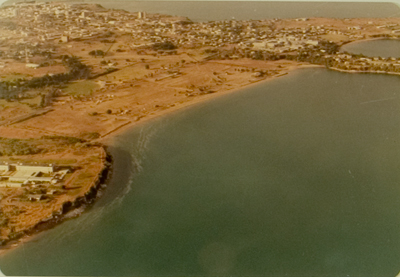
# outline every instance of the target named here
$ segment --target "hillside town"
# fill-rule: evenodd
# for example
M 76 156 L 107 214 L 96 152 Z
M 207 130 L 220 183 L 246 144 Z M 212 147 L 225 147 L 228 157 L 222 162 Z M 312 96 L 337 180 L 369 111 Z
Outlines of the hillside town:
M 141 12 L 132 13 L 121 10 L 107 10 L 98 5 L 55 3 L 31 3 L 19 3 L 0 9 L 0 13 L 2 34 L 0 38 L 1 52 L 1 59 L 25 59 L 27 67 L 35 68 L 41 65 L 29 62 L 30 58 L 37 55 L 47 56 L 56 55 L 56 44 L 77 40 L 105 39 L 113 34 L 120 36 L 130 36 L 133 42 L 123 46 L 130 50 L 145 48 L 157 43 L 168 43 L 175 48 L 200 48 L 211 47 L 219 49 L 218 58 L 227 58 L 231 59 L 247 57 L 257 59 L 286 58 L 290 56 L 295 56 L 307 51 L 316 52 L 326 60 L 342 61 L 342 58 L 330 55 L 332 51 L 329 47 L 338 46 L 353 41 L 374 37 L 381 37 L 398 39 L 400 35 L 400 24 L 396 22 L 382 25 L 381 22 L 368 21 L 354 26 L 350 20 L 342 20 L 340 28 L 331 24 L 314 25 L 310 19 L 304 18 L 289 20 L 291 24 L 287 24 L 287 20 L 278 19 L 243 21 L 231 20 L 227 21 L 193 22 L 186 18 L 182 18 L 156 14 L 152 15 Z M 369 59 L 353 63 L 371 63 Z M 6 62 L 2 62 L 1 66 L 6 66 Z M 343 39 L 336 42 L 338 37 Z M 15 47 L 6 47 L 11 45 Z

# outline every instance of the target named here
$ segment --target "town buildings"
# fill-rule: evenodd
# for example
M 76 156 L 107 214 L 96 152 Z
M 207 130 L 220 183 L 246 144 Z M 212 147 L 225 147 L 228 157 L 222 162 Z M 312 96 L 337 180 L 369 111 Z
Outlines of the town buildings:
M 70 171 L 69 169 L 56 170 L 56 167 L 53 165 L 34 165 L 12 164 L 2 164 L 0 167 L 0 187 L 18 187 L 32 185 L 49 185 L 53 184 L 54 185 L 60 183 Z

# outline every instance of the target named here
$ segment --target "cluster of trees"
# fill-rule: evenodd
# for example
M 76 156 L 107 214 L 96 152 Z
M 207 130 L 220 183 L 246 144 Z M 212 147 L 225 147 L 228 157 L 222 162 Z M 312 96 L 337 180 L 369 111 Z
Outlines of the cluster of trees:
M 99 56 L 104 57 L 105 53 L 103 50 L 93 50 L 89 52 L 89 55 L 96 57 Z
M 85 142 L 85 140 L 75 137 L 66 136 L 52 135 L 45 135 L 40 138 L 45 139 L 55 141 L 60 144 L 72 144 L 81 143 Z
M 381 71 L 379 72 L 394 73 L 400 73 L 400 67 L 396 66 L 391 63 L 389 63 L 385 62 L 385 59 L 380 59 L 378 63 L 369 63 L 367 64 L 353 57 L 355 59 L 338 61 L 333 59 L 329 59 L 326 63 L 327 68 L 346 70 L 354 70 L 364 72 L 376 72 Z
M 13 59 L 17 61 L 21 61 L 22 62 L 26 60 L 27 53 L 29 57 L 34 56 L 40 56 L 45 57 L 49 59 L 51 59 L 54 52 L 54 48 L 49 45 L 45 45 L 41 44 L 34 46 L 24 44 L 20 43 L 15 45 L 11 48 L 4 51 L 0 51 L 0 55 L 1 57 Z
M 204 59 L 207 60 L 232 59 L 239 58 L 248 58 L 256 60 L 276 60 L 285 59 L 286 54 L 280 53 L 273 53 L 266 50 L 259 50 L 241 49 L 237 50 L 237 49 L 226 50 L 226 49 L 208 49 L 204 52 L 210 55 Z
M 207 49 L 203 52 L 209 55 L 206 59 L 210 60 L 213 59 L 231 59 L 235 57 L 238 58 L 249 58 L 257 60 L 274 60 L 287 59 L 301 61 L 305 61 L 313 63 L 319 63 L 320 61 L 319 56 L 322 56 L 320 50 L 324 50 L 326 54 L 333 54 L 338 52 L 340 47 L 336 44 L 332 42 L 324 41 L 320 41 L 317 46 L 309 46 L 301 50 L 285 53 L 276 53 L 266 50 L 240 49 L 234 48 L 229 50 L 213 48 L 214 49 Z
M 53 85 L 60 84 L 75 80 L 82 79 L 86 79 L 90 77 L 91 71 L 89 67 L 81 62 L 78 57 L 63 56 L 63 64 L 70 70 L 66 73 L 62 73 L 53 75 L 45 75 L 41 77 L 36 77 L 28 80 L 24 79 L 18 79 L 10 81 L 4 81 L 0 82 L 0 99 L 12 99 L 17 97 L 21 93 L 29 89 L 39 88 L 48 86 Z
M 0 211 L 0 228 L 3 227 L 7 227 L 9 220 L 9 218 L 5 217 L 3 212 L 1 208 Z
M 326 54 L 333 54 L 337 53 L 340 49 L 340 46 L 337 44 L 336 43 L 324 40 L 321 41 L 320 40 L 317 47 L 326 51 Z
M 155 43 L 152 45 L 152 49 L 156 51 L 161 50 L 173 50 L 177 48 L 178 47 L 171 42 L 167 41 L 168 42 L 161 42 Z
M 323 65 L 329 68 L 334 68 L 346 70 L 355 70 L 367 72 L 379 71 L 390 72 L 400 72 L 400 67 L 399 67 L 387 62 L 389 59 L 378 58 L 379 62 L 369 63 L 369 64 L 359 59 L 364 55 L 348 54 L 350 58 L 343 60 L 335 60 L 334 55 L 339 52 L 340 46 L 335 43 L 326 41 L 320 41 L 318 45 L 299 50 L 295 52 L 281 53 L 274 53 L 264 50 L 240 49 L 233 49 L 229 50 L 219 49 L 206 49 L 204 52 L 209 55 L 206 59 L 231 59 L 235 57 L 242 58 L 249 58 L 257 60 L 278 60 L 283 59 L 292 60 L 300 62 L 307 62 L 313 64 Z
M 0 138 L 0 156 L 24 155 L 26 155 L 37 154 L 43 152 L 43 149 L 37 147 L 32 143 L 28 143 L 30 142 L 26 140 L 16 139 L 12 139 Z
M 301 62 L 307 62 L 312 64 L 325 65 L 326 61 L 325 55 L 321 54 L 321 52 L 308 51 L 304 50 L 302 51 L 297 52 L 299 53 L 286 55 L 285 59 Z

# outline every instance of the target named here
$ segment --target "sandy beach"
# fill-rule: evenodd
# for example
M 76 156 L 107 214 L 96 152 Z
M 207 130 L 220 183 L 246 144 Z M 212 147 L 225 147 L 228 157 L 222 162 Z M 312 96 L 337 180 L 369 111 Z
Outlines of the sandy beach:
M 293 66 L 275 76 L 265 78 L 261 80 L 257 80 L 248 84 L 239 87 L 222 90 L 217 93 L 208 94 L 201 97 L 191 98 L 191 101 L 186 102 L 179 105 L 174 106 L 166 110 L 160 110 L 144 118 L 139 121 L 129 122 L 125 125 L 112 130 L 105 135 L 100 138 L 95 140 L 106 145 L 112 142 L 113 138 L 131 129 L 141 125 L 145 124 L 149 121 L 183 110 L 187 109 L 197 104 L 203 103 L 217 98 L 228 94 L 237 93 L 246 93 L 242 91 L 254 86 L 264 84 L 277 78 L 279 78 L 295 72 L 297 70 L 307 68 L 324 68 L 324 66 L 314 65 L 301 65 L 297 66 Z

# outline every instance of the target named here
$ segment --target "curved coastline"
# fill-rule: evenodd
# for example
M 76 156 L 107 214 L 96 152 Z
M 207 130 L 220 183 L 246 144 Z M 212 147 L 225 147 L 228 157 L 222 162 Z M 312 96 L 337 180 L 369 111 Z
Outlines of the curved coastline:
M 154 119 L 185 109 L 187 109 L 197 104 L 203 103 L 207 101 L 211 101 L 216 98 L 232 93 L 236 93 L 254 86 L 266 83 L 270 81 L 287 75 L 300 69 L 311 68 L 325 68 L 325 66 L 321 65 L 305 64 L 293 66 L 286 70 L 282 70 L 279 74 L 261 79 L 255 80 L 249 84 L 225 90 L 221 90 L 215 93 L 204 95 L 201 97 L 194 98 L 192 101 L 189 101 L 178 106 L 175 106 L 165 110 L 160 110 L 153 114 L 145 117 L 138 121 L 131 121 L 122 126 L 119 126 L 113 130 L 112 130 L 100 138 L 95 140 L 97 142 L 104 143 L 102 144 L 107 145 L 112 142 L 113 138 L 119 135 L 129 131 L 131 129 L 146 123 Z
M 371 38 L 359 40 L 350 41 L 346 41 L 341 44 L 341 48 L 342 47 L 346 45 L 358 44 L 367 42 L 372 41 L 387 40 L 400 41 L 400 39 L 396 38 L 388 37 L 378 37 L 376 38 Z
M 112 142 L 114 138 L 127 132 L 131 129 L 163 116 L 167 116 L 172 113 L 187 109 L 197 104 L 206 102 L 227 94 L 239 92 L 250 87 L 261 84 L 286 75 L 299 69 L 310 68 L 323 68 L 323 66 L 317 65 L 301 65 L 293 66 L 280 72 L 276 75 L 257 80 L 249 84 L 231 89 L 218 91 L 217 93 L 207 94 L 202 97 L 194 98 L 190 101 L 167 110 L 161 110 L 155 114 L 146 117 L 139 121 L 131 121 L 108 132 L 98 139 L 92 142 L 101 143 L 104 155 L 104 161 L 102 170 L 99 173 L 96 180 L 84 196 L 78 197 L 73 201 L 64 202 L 61 209 L 53 212 L 51 217 L 43 219 L 34 226 L 26 230 L 18 232 L 14 238 L 3 241 L 0 247 L 0 256 L 8 251 L 18 246 L 24 240 L 40 232 L 46 231 L 67 220 L 76 217 L 80 215 L 80 212 L 73 216 L 68 216 L 78 209 L 83 208 L 83 212 L 87 211 L 97 198 L 99 192 L 105 189 L 112 176 L 113 162 L 113 158 L 107 148 Z
M 139 121 L 130 121 L 123 125 L 112 130 L 94 142 L 102 143 L 105 157 L 103 169 L 99 173 L 97 179 L 83 197 L 78 197 L 72 202 L 65 202 L 61 210 L 54 211 L 52 217 L 44 219 L 33 227 L 21 232 L 14 238 L 3 242 L 3 244 L 0 248 L 0 255 L 18 246 L 21 241 L 38 233 L 52 228 L 68 219 L 79 216 L 79 213 L 71 217 L 70 214 L 83 207 L 83 212 L 87 211 L 94 202 L 98 196 L 98 192 L 105 189 L 112 176 L 113 159 L 111 155 L 107 150 L 107 147 L 112 144 L 113 140 L 118 136 L 130 131 L 132 129 L 156 119 L 191 107 L 217 98 L 228 94 L 240 92 L 253 86 L 259 85 L 280 77 L 285 76 L 300 69 L 311 68 L 325 68 L 325 66 L 319 65 L 302 65 L 294 66 L 282 71 L 277 75 L 258 80 L 246 85 L 226 90 L 222 90 L 216 93 L 208 94 L 198 98 L 194 98 L 193 100 L 167 110 L 161 110 L 154 114 L 146 117 Z M 351 70 L 344 70 L 336 68 L 328 68 L 331 70 L 346 73 L 362 73 L 400 75 L 400 73 L 390 73 L 382 71 L 370 72 Z
M 12 238 L 3 242 L 3 244 L 0 248 L 4 247 L 4 249 L 0 250 L 0 254 L 10 248 L 10 244 L 17 244 L 18 241 L 41 231 L 49 229 L 71 217 L 70 215 L 79 209 L 83 209 L 93 203 L 98 196 L 98 192 L 104 187 L 104 185 L 110 178 L 112 170 L 112 157 L 107 151 L 107 146 L 115 137 L 149 121 L 183 109 L 186 109 L 200 103 L 214 99 L 221 96 L 246 89 L 252 86 L 257 85 L 288 74 L 298 69 L 305 68 L 325 68 L 326 66 L 322 65 L 298 63 L 282 67 L 283 63 L 278 66 L 280 68 L 271 76 L 251 79 L 245 84 L 229 84 L 229 87 L 197 97 L 191 97 L 189 101 L 180 103 L 176 102 L 166 109 L 160 109 L 137 119 L 130 120 L 106 132 L 99 139 L 90 140 L 93 142 L 101 143 L 104 151 L 104 160 L 103 167 L 98 174 L 96 179 L 83 196 L 79 196 L 73 201 L 64 202 L 60 210 L 54 210 L 52 216 L 45 218 L 32 227 L 28 229 L 20 231 Z M 400 75 L 400 73 L 380 71 L 371 71 L 349 70 L 332 67 L 327 69 L 347 73 L 362 73 Z M 388 37 L 376 37 L 367 39 L 343 42 L 341 46 L 352 44 L 364 43 L 369 41 L 386 40 L 399 40 Z M 217 64 L 218 60 L 213 62 Z
M 83 216 L 80 222 L 85 221 L 85 213 L 89 217 L 93 216 L 94 212 L 98 206 L 92 206 L 95 204 L 109 203 L 108 201 L 114 197 L 111 188 L 115 188 L 114 184 L 118 183 L 117 173 L 121 171 L 119 164 L 120 159 L 119 155 L 112 150 L 114 140 L 134 129 L 138 130 L 147 124 L 151 125 L 153 121 L 163 117 L 173 116 L 174 112 L 184 112 L 192 108 L 199 104 L 209 104 L 213 100 L 232 93 L 243 93 L 251 87 L 265 84 L 269 81 L 286 75 L 293 76 L 300 71 L 296 69 L 315 68 L 328 69 L 339 72 L 357 74 L 375 74 L 400 75 L 400 72 L 348 70 L 334 67 L 328 67 L 323 65 L 299 63 L 286 66 L 284 62 L 279 65 L 274 74 L 266 77 L 248 79 L 246 84 L 232 83 L 228 84 L 229 86 L 211 93 L 206 94 L 193 97 L 187 97 L 187 102 L 170 102 L 174 105 L 153 105 L 158 103 L 153 103 L 152 105 L 160 108 L 145 114 L 136 117 L 132 116 L 125 121 L 121 121 L 121 125 L 108 129 L 96 139 L 91 139 L 89 142 L 98 143 L 104 151 L 104 161 L 103 166 L 96 175 L 96 181 L 85 183 L 90 187 L 85 191 L 73 200 L 64 202 L 61 209 L 54 211 L 51 217 L 44 218 L 33 227 L 19 232 L 17 236 L 4 242 L 4 246 L 0 244 L 0 257 L 17 248 L 17 252 L 25 249 L 19 246 L 26 241 L 35 240 L 40 241 L 42 239 L 35 236 L 40 233 L 47 239 L 47 231 L 51 237 L 51 229 L 61 224 L 60 229 L 65 230 L 63 226 L 68 225 L 68 219 L 80 220 L 76 217 Z M 339 44 L 341 48 L 347 45 L 365 43 L 370 41 L 391 40 L 400 40 L 389 37 L 373 37 L 373 38 L 351 41 L 345 41 Z M 216 59 L 213 63 L 217 63 L 224 64 Z M 113 154 L 115 157 L 115 164 L 113 158 Z M 113 177 L 113 166 L 115 170 Z M 126 163 L 128 168 L 130 164 Z M 58 249 L 62 250 L 63 246 Z M 252 67 L 246 65 L 244 67 Z M 107 189 L 108 184 L 111 184 Z M 102 197 L 105 197 L 104 202 Z
M 308 64 L 310 65 L 304 65 L 292 66 L 286 70 L 282 70 L 279 74 L 255 81 L 249 84 L 234 88 L 220 91 L 219 92 L 206 95 L 167 110 L 162 110 L 152 115 L 146 117 L 139 121 L 130 121 L 125 124 L 114 129 L 94 141 L 103 145 L 104 157 L 104 165 L 102 169 L 99 173 L 96 180 L 84 196 L 78 197 L 72 202 L 65 202 L 61 210 L 54 211 L 52 217 L 44 219 L 31 228 L 18 233 L 17 236 L 4 242 L 0 247 L 0 255 L 18 246 L 21 241 L 38 233 L 52 228 L 68 219 L 79 216 L 79 213 L 73 216 L 68 216 L 73 212 L 83 207 L 83 212 L 87 211 L 94 202 L 98 196 L 98 192 L 104 189 L 112 176 L 113 159 L 107 148 L 112 142 L 114 138 L 127 132 L 136 127 L 147 123 L 150 121 L 191 107 L 214 99 L 227 94 L 239 92 L 252 86 L 259 85 L 280 77 L 287 75 L 300 69 L 311 68 L 326 68 L 325 66 Z M 363 73 L 396 75 L 400 75 L 400 73 L 395 73 L 380 71 L 375 71 L 371 72 L 352 70 L 346 70 L 335 68 L 327 68 L 331 70 L 346 73 Z
M 278 74 L 254 80 L 248 84 L 219 91 L 199 97 L 192 98 L 191 101 L 175 106 L 165 110 L 160 110 L 153 114 L 145 117 L 138 121 L 130 121 L 110 131 L 99 138 L 91 141 L 94 143 L 100 143 L 102 146 L 104 157 L 103 169 L 99 173 L 96 180 L 84 196 L 78 197 L 72 202 L 68 201 L 63 204 L 62 209 L 54 211 L 51 217 L 45 218 L 32 227 L 17 233 L 16 236 L 8 240 L 3 241 L 0 247 L 0 256 L 12 249 L 19 246 L 22 241 L 39 233 L 51 229 L 66 220 L 79 216 L 80 212 L 73 216 L 68 215 L 79 209 L 83 208 L 83 212 L 87 211 L 94 202 L 98 196 L 98 192 L 105 189 L 111 178 L 113 163 L 113 158 L 107 149 L 112 143 L 114 138 L 125 133 L 136 127 L 147 123 L 160 117 L 167 116 L 172 113 L 187 109 L 191 107 L 232 93 L 236 93 L 254 86 L 259 85 L 280 77 L 285 76 L 300 69 L 311 68 L 323 68 L 325 66 L 309 64 L 300 64 L 280 70 Z
M 382 41 L 382 42 L 386 41 L 395 42 L 399 42 L 400 44 L 400 38 L 396 37 L 378 37 L 376 38 L 371 38 L 359 40 L 352 41 L 348 41 L 344 42 L 340 45 L 340 49 L 339 51 L 343 53 L 351 53 L 356 55 L 361 54 L 362 50 L 356 51 L 354 54 L 352 50 L 348 50 L 342 49 L 348 46 L 355 46 L 359 45 L 366 44 L 369 42 L 378 42 Z M 374 56 L 381 56 L 378 54 Z M 364 55 L 367 56 L 372 56 L 370 55 Z
M 377 74 L 394 75 L 400 75 L 400 71 L 399 73 L 394 72 L 376 71 L 368 71 L 352 70 L 348 70 L 336 68 L 331 67 L 328 69 L 335 71 L 347 73 L 356 74 Z
M 351 91 L 360 92 L 353 89 L 358 86 L 353 86 L 348 91 L 342 90 L 347 82 L 342 83 L 341 80 L 347 80 L 351 79 L 364 80 L 373 79 L 367 84 L 371 84 L 376 79 L 383 80 L 379 84 L 383 83 L 387 80 L 397 84 L 396 79 L 388 76 L 383 76 L 375 78 L 361 75 L 353 76 L 337 73 L 323 69 L 306 69 L 293 72 L 287 78 L 277 79 L 264 85 L 254 87 L 239 93 L 231 94 L 212 101 L 197 105 L 190 109 L 184 110 L 175 114 L 171 114 L 164 118 L 158 118 L 142 126 L 137 127 L 125 134 L 117 137 L 114 145 L 108 148 L 112 155 L 115 157 L 114 164 L 115 169 L 112 180 L 105 193 L 97 200 L 95 205 L 87 212 L 72 221 L 68 221 L 53 229 L 40 234 L 24 245 L 26 249 L 25 251 L 22 245 L 5 256 L 3 263 L 6 273 L 17 272 L 21 275 L 23 275 L 24 270 L 13 271 L 12 268 L 18 264 L 18 260 L 24 257 L 24 250 L 29 256 L 37 252 L 39 257 L 33 257 L 28 260 L 30 268 L 40 259 L 40 256 L 46 257 L 46 252 L 50 254 L 48 261 L 44 261 L 44 265 L 50 266 L 49 272 L 53 272 L 54 276 L 62 273 L 62 269 L 58 270 L 55 268 L 64 264 L 67 266 L 73 264 L 79 265 L 70 271 L 67 270 L 65 274 L 73 275 L 73 271 L 79 272 L 82 268 L 83 275 L 90 275 L 90 270 L 97 275 L 103 270 L 106 275 L 113 275 L 112 270 L 104 269 L 113 265 L 118 265 L 118 268 L 125 263 L 127 265 L 125 269 L 118 272 L 122 275 L 128 275 L 128 268 L 136 268 L 139 264 L 146 263 L 147 255 L 141 256 L 141 249 L 147 252 L 151 248 L 156 252 L 158 247 L 163 248 L 167 251 L 174 247 L 175 239 L 179 240 L 184 240 L 184 244 L 188 246 L 199 241 L 191 240 L 191 236 L 187 235 L 184 228 L 181 234 L 173 232 L 173 240 L 168 239 L 165 245 L 162 244 L 157 247 L 157 241 L 151 232 L 147 233 L 150 223 L 151 229 L 158 234 L 160 239 L 171 232 L 178 229 L 182 230 L 178 223 L 189 216 L 192 220 L 189 222 L 181 222 L 187 227 L 187 223 L 193 224 L 201 224 L 202 218 L 206 219 L 207 214 L 200 214 L 194 213 L 195 216 L 190 217 L 192 209 L 185 210 L 184 217 L 180 216 L 179 210 L 173 209 L 179 207 L 184 207 L 188 204 L 195 209 L 206 210 L 202 208 L 207 206 L 211 203 L 200 199 L 196 200 L 196 193 L 200 188 L 200 183 L 212 183 L 205 181 L 209 179 L 192 178 L 200 175 L 188 174 L 196 171 L 187 170 L 187 166 L 177 167 L 172 165 L 172 171 L 166 169 L 165 173 L 171 172 L 171 177 L 180 171 L 188 177 L 179 182 L 179 177 L 175 179 L 166 178 L 170 175 L 157 174 L 161 167 L 157 166 L 176 159 L 169 154 L 175 152 L 179 155 L 178 149 L 185 153 L 203 141 L 203 136 L 198 136 L 199 139 L 193 139 L 194 143 L 189 139 L 193 134 L 202 133 L 209 136 L 211 141 L 215 141 L 216 145 L 224 144 L 225 140 L 216 138 L 222 138 L 218 132 L 219 127 L 223 126 L 223 120 L 225 113 L 220 117 L 215 116 L 219 110 L 222 111 L 229 110 L 233 111 L 234 121 L 226 125 L 226 128 L 232 130 L 234 126 L 241 127 L 249 119 L 253 122 L 259 122 L 257 117 L 252 117 L 262 111 L 267 112 L 259 117 L 265 119 L 267 123 L 272 117 L 264 115 L 270 114 L 267 110 L 271 111 L 270 107 L 276 107 L 275 101 L 270 101 L 272 95 L 275 95 L 274 99 L 278 101 L 283 98 L 290 101 L 293 108 L 297 107 L 298 111 L 309 110 L 302 107 L 309 107 L 307 104 L 311 99 L 307 97 L 308 93 L 306 88 L 310 88 L 315 80 L 320 85 L 324 83 L 320 77 L 325 76 L 332 76 L 333 78 L 327 87 L 332 88 L 337 80 L 340 87 L 341 95 L 332 94 L 330 89 L 319 94 L 316 92 L 311 95 L 326 95 L 328 98 L 333 97 L 347 103 L 346 95 Z M 124 150 L 124 154 L 134 157 L 137 155 L 139 165 L 143 166 L 143 170 L 137 171 L 132 168 L 133 163 L 126 162 L 123 156 L 120 156 L 120 152 L 115 151 L 116 148 Z M 204 132 L 202 127 L 200 132 L 195 131 L 192 133 L 190 126 L 199 126 L 203 120 L 206 126 L 210 125 L 214 126 L 217 133 L 213 132 Z M 243 113 L 244 109 L 237 109 L 236 104 L 241 106 L 242 101 L 250 103 L 252 99 L 263 99 L 266 101 L 256 101 L 249 113 Z M 82 258 L 86 256 L 100 261 L 104 256 L 103 265 L 99 265 L 100 269 L 91 269 L 91 266 L 87 266 L 83 265 L 91 262 Z M 115 249 L 122 250 L 117 253 L 131 253 L 130 257 L 131 263 L 127 260 L 121 258 L 121 262 L 116 264 L 116 260 L 120 260 L 119 255 L 111 255 Z M 167 252 L 157 251 L 164 254 L 155 255 L 149 260 L 149 264 L 157 260 L 164 255 L 166 256 L 170 255 L 171 259 L 177 256 Z M 165 140 L 166 145 L 174 144 L 172 150 L 165 152 L 160 147 L 159 142 Z M 37 265 L 40 269 L 31 273 L 37 275 L 44 274 L 46 266 Z M 207 139 L 205 145 L 198 147 L 199 151 L 191 154 L 199 153 L 204 147 L 215 148 Z M 320 109 L 321 115 L 330 114 L 331 109 Z M 178 134 L 180 139 L 171 141 L 171 130 L 173 134 Z M 72 254 L 75 247 L 82 248 L 82 253 Z M 338 208 L 340 206 L 335 197 L 329 198 Z M 217 189 L 223 194 L 227 187 L 225 184 Z M 214 199 L 216 204 L 221 200 L 215 199 L 215 194 L 212 189 L 210 197 Z M 316 184 L 316 189 L 321 188 L 323 183 L 320 179 Z M 128 167 L 132 169 L 125 177 L 121 177 Z M 366 106 L 362 105 L 361 108 L 367 111 L 375 106 Z M 263 141 L 274 149 L 275 143 Z M 157 161 L 156 167 L 148 167 L 153 161 Z M 332 186 L 332 190 L 341 191 L 341 187 Z M 296 84 L 303 79 L 304 85 L 296 87 Z M 211 169 L 221 161 L 216 162 L 208 165 Z M 234 217 L 236 209 L 233 206 L 230 214 Z M 217 180 L 208 186 L 211 188 L 216 187 Z M 344 171 L 351 181 L 352 178 L 347 171 L 347 166 Z M 182 131 L 191 135 L 189 137 L 181 136 L 182 132 Z M 252 188 L 253 194 L 256 190 L 251 187 L 245 187 L 246 180 L 243 181 L 244 188 Z M 287 226 L 298 223 L 297 221 L 289 221 Z M 292 126 L 285 124 L 280 125 L 284 125 L 281 131 Z M 191 196 L 187 195 L 187 189 L 195 193 Z M 151 203 L 150 199 L 158 199 L 159 203 Z M 352 173 L 358 177 L 359 172 L 352 169 Z M 178 133 L 174 132 L 175 127 L 182 128 Z M 200 170 L 200 174 L 204 171 L 204 178 L 209 170 Z M 246 152 L 247 146 L 244 144 L 241 151 Z M 207 224 L 203 227 L 207 230 L 212 224 Z M 274 161 L 276 158 L 272 156 L 265 157 Z M 203 233 L 201 229 L 197 231 L 195 227 L 195 233 Z M 279 90 L 278 88 L 284 86 L 287 90 Z M 274 211 L 271 208 L 270 212 L 276 214 L 279 210 Z M 107 242 L 101 245 L 96 243 L 101 241 Z M 248 142 L 257 144 L 251 138 Z M 226 182 L 227 185 L 232 182 L 229 178 Z M 177 216 L 170 218 L 165 215 L 175 215 Z M 215 118 L 215 122 L 210 122 L 210 118 Z M 213 232 L 211 231 L 203 237 L 209 236 Z M 268 236 L 268 232 L 262 232 L 264 236 Z M 176 193 L 179 198 L 171 197 Z M 150 276 L 152 274 L 156 275 L 153 271 L 149 271 Z M 129 188 L 131 189 L 130 193 L 125 194 Z M 154 245 L 147 245 L 154 240 Z M 189 196 L 186 199 L 181 197 L 185 195 Z M 129 180 L 129 182 L 121 182 L 121 180 Z M 190 201 L 191 197 L 195 197 L 194 201 Z M 207 212 L 211 214 L 215 211 L 211 210 Z M 236 128 L 235 133 L 239 130 L 243 128 Z M 256 98 L 257 93 L 262 98 Z M 311 176 L 317 172 L 311 171 Z M 219 226 L 223 226 L 224 222 L 222 221 Z M 292 94 L 285 94 L 291 90 Z M 205 116 L 211 112 L 212 116 Z M 192 159 L 197 160 L 195 154 Z M 261 201 L 268 205 L 268 201 Z M 171 204 L 171 211 L 167 208 Z M 163 229 L 168 226 L 172 229 Z M 222 215 L 224 210 L 218 212 Z M 299 145 L 302 145 L 301 140 L 299 140 Z M 203 169 L 200 165 L 196 168 Z M 201 194 L 208 191 L 208 189 L 203 191 Z M 355 101 L 356 107 L 359 101 Z M 318 116 L 316 116 L 316 122 L 318 122 Z M 200 205 L 196 201 L 204 203 Z M 160 221 L 166 223 L 160 225 Z M 248 228 L 253 226 L 243 227 L 244 229 Z M 327 240 L 330 234 L 326 234 Z M 336 241 L 332 239 L 332 245 Z M 390 105 L 389 101 L 384 103 Z M 234 241 L 232 247 L 236 246 Z M 265 248 L 264 244 L 259 246 Z M 379 95 L 379 90 L 375 95 Z M 335 111 L 340 113 L 340 109 Z M 310 126 L 310 130 L 315 129 Z M 172 138 L 177 136 L 172 134 Z M 276 151 L 278 156 L 280 151 Z M 152 179 L 155 183 L 150 183 Z M 353 187 L 347 185 L 343 187 Z M 152 191 L 156 195 L 151 195 Z M 108 237 L 111 241 L 106 241 Z M 9 267 L 6 262 L 10 262 Z M 21 263 L 21 268 L 25 265 Z M 226 191 L 227 195 L 231 192 Z M 261 123 L 260 127 L 265 125 Z M 323 103 L 320 107 L 324 107 Z M 181 144 L 186 141 L 188 143 Z M 146 203 L 151 206 L 144 205 Z M 174 272 L 172 268 L 170 272 Z M 136 273 L 132 269 L 131 272 Z M 262 197 L 264 199 L 271 199 Z M 108 254 L 110 257 L 106 258 Z M 257 267 L 256 262 L 254 266 Z M 304 195 L 300 194 L 299 197 Z M 230 206 L 226 205 L 225 208 Z M 341 102 L 335 104 L 341 104 Z
M 103 158 L 102 156 L 103 166 L 97 175 L 96 179 L 85 193 L 83 196 L 79 196 L 73 201 L 64 202 L 60 210 L 53 211 L 52 216 L 42 220 L 30 228 L 16 233 L 14 237 L 7 240 L 3 240 L 0 246 L 0 256 L 17 246 L 24 240 L 40 232 L 48 230 L 65 221 L 71 219 L 80 215 L 81 213 L 73 214 L 73 212 L 83 207 L 83 212 L 87 210 L 95 201 L 101 191 L 106 188 L 106 186 L 112 175 L 112 157 L 108 151 L 106 146 L 102 146 Z

